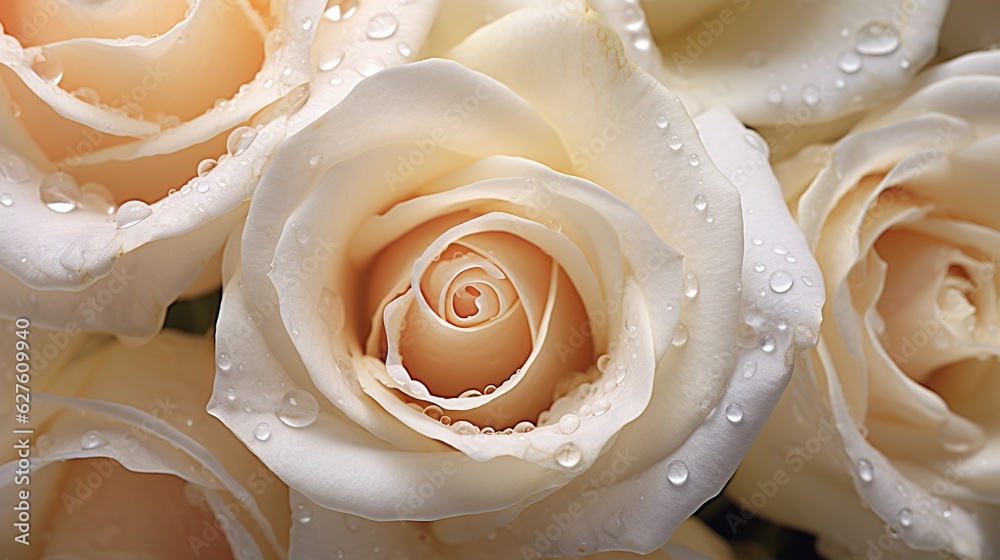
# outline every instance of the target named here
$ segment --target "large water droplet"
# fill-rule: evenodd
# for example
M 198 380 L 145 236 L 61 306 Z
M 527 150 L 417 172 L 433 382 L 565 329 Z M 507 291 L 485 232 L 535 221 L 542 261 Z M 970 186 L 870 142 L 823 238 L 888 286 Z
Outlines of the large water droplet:
M 778 270 L 770 275 L 769 284 L 772 290 L 777 293 L 785 293 L 791 288 L 794 282 L 792 275 L 788 271 L 782 270 Z
M 65 213 L 75 209 L 81 198 L 81 194 L 76 182 L 70 175 L 58 171 L 45 176 L 39 186 L 39 195 L 41 200 L 49 209 L 61 213 Z
M 390 12 L 384 11 L 376 14 L 370 19 L 366 28 L 366 35 L 371 39 L 384 39 L 392 36 L 398 28 L 398 20 Z
M 260 441 L 264 441 L 268 440 L 271 435 L 271 431 L 269 426 L 266 422 L 262 422 L 257 424 L 253 431 L 253 435 L 256 439 Z
M 123 229 L 131 227 L 148 217 L 152 214 L 152 210 L 145 202 L 137 200 L 132 200 L 124 203 L 118 210 L 115 216 L 115 220 L 118 229 Z
M 99 432 L 92 429 L 84 434 L 81 439 L 81 448 L 85 450 L 90 450 L 102 447 L 108 444 L 108 440 Z
M 257 138 L 257 133 L 256 129 L 246 126 L 242 126 L 233 130 L 230 134 L 227 140 L 227 150 L 230 155 L 237 156 L 243 153 L 253 142 Z
M 857 472 L 862 481 L 866 482 L 871 482 L 874 478 L 874 468 L 871 462 L 866 459 L 859 459 L 857 463 Z
M 856 73 L 861 69 L 862 63 L 862 58 L 852 51 L 845 51 L 840 56 L 837 64 L 839 69 L 844 72 L 850 74 Z
M 684 323 L 678 323 L 672 340 L 672 344 L 679 347 L 685 345 L 688 339 L 689 333 L 688 329 Z
M 699 284 L 698 279 L 694 272 L 689 272 L 684 275 L 683 282 L 683 291 L 684 295 L 690 298 L 694 298 L 697 296 L 699 289 Z
M 726 416 L 729 421 L 733 423 L 739 423 L 743 418 L 744 413 L 743 409 L 741 405 L 737 403 L 733 403 L 728 405 L 726 409 Z
M 41 48 L 36 54 L 31 64 L 32 69 L 40 78 L 53 85 L 57 85 L 61 82 L 64 72 L 63 66 L 57 55 L 48 48 Z
M 855 39 L 855 50 L 864 55 L 886 55 L 895 51 L 900 46 L 900 37 L 898 31 L 889 23 L 882 21 L 874 21 L 865 25 L 857 31 Z
M 281 421 L 287 425 L 293 427 L 302 427 L 310 425 L 317 417 L 319 409 L 319 405 L 315 397 L 307 391 L 299 390 L 291 390 L 284 395 L 281 401 L 278 411 L 278 415 Z
M 0 175 L 7 181 L 13 183 L 18 183 L 26 181 L 29 177 L 28 167 L 21 158 L 13 154 L 0 154 Z
M 760 340 L 760 347 L 764 352 L 769 353 L 773 351 L 776 346 L 776 342 L 772 335 L 764 335 Z
M 667 465 L 667 479 L 673 484 L 678 486 L 683 484 L 687 481 L 689 473 L 687 465 L 683 462 L 679 460 L 674 460 Z
M 198 164 L 197 169 L 197 173 L 199 177 L 203 177 L 213 170 L 218 164 L 215 159 L 208 158 L 203 160 Z
M 564 434 L 570 434 L 576 431 L 580 425 L 580 418 L 575 414 L 566 414 L 561 417 L 558 423 L 559 431 Z
M 556 461 L 562 466 L 568 468 L 572 468 L 578 465 L 582 458 L 582 451 L 577 445 L 571 442 L 567 442 L 557 448 L 554 456 Z

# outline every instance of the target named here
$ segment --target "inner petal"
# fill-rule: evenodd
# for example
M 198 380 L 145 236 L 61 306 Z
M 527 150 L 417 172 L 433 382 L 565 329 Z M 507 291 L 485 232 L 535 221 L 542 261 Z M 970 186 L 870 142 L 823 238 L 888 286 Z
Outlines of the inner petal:
M 441 318 L 453 325 L 463 327 L 473 327 L 499 317 L 508 311 L 519 299 L 516 289 L 502 270 L 488 257 L 457 243 L 452 243 L 443 253 L 442 258 L 434 262 L 421 279 L 420 290 L 424 300 Z
M 46 44 L 81 37 L 112 39 L 122 38 L 132 35 L 141 35 L 147 37 L 163 34 L 184 17 L 189 4 L 183 0 L 157 0 L 153 2 L 138 0 L 8 0 L 0 4 L 0 21 L 4 23 L 5 32 L 16 37 L 24 47 Z

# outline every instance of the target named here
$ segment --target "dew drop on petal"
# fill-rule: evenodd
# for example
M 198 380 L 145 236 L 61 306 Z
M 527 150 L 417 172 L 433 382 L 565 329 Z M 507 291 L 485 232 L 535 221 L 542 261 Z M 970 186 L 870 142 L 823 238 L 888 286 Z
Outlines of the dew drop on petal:
M 699 284 L 698 279 L 694 272 L 689 272 L 684 275 L 683 282 L 683 294 L 689 298 L 694 298 L 697 296 L 699 289 Z
M 199 177 L 203 177 L 213 170 L 218 164 L 216 160 L 209 158 L 203 160 L 198 164 L 197 169 L 197 173 Z
M 857 32 L 855 38 L 855 50 L 859 53 L 865 55 L 886 55 L 895 51 L 900 45 L 900 39 L 899 32 L 890 24 L 884 21 L 873 21 L 862 26 Z
M 751 360 L 743 364 L 743 374 L 744 378 L 748 379 L 752 378 L 755 374 L 757 369 L 757 363 L 755 360 Z
M 857 463 L 857 472 L 862 481 L 871 483 L 874 478 L 874 468 L 871 462 L 866 459 L 859 459 Z
M 556 449 L 554 457 L 558 464 L 567 468 L 572 468 L 578 465 L 582 458 L 582 451 L 577 445 L 571 442 L 568 442 L 561 445 Z
M 90 450 L 102 447 L 108 444 L 108 440 L 99 432 L 92 429 L 84 434 L 81 439 L 81 448 L 85 450 Z
M 660 129 L 664 129 L 668 127 L 669 122 L 666 116 L 662 115 L 659 115 L 656 120 L 656 124 Z
M 309 523 L 312 518 L 312 509 L 306 503 L 301 503 L 296 505 L 294 510 L 295 520 L 300 523 L 305 524 Z
M 706 198 L 702 195 L 697 195 L 694 200 L 694 204 L 695 208 L 699 211 L 704 211 L 707 207 L 708 204 Z
M 904 527 L 908 527 L 912 526 L 914 521 L 913 514 L 911 510 L 907 508 L 902 508 L 899 513 L 899 520 L 900 524 Z
M 14 203 L 13 197 L 10 193 L 4 193 L 0 194 L 0 205 L 5 207 L 9 207 Z
M 778 105 L 782 104 L 783 100 L 783 96 L 780 90 L 776 88 L 772 87 L 767 90 L 765 94 L 765 100 L 771 105 Z
M 744 413 L 743 409 L 741 405 L 737 403 L 733 403 L 728 405 L 726 409 L 726 416 L 729 421 L 733 423 L 739 423 L 743 418 Z
M 700 161 L 697 155 L 695 154 L 691 154 L 688 159 L 689 164 L 694 167 L 696 167 L 700 165 Z
M 217 365 L 220 370 L 225 371 L 229 371 L 232 365 L 231 359 L 228 354 L 223 352 L 218 355 L 217 360 Z
M 236 392 L 234 388 L 230 387 L 226 389 L 225 393 L 227 400 L 232 401 L 236 400 Z
M 334 50 L 321 56 L 318 67 L 320 71 L 330 71 L 338 67 L 344 59 L 344 53 L 340 51 Z
M 13 154 L 0 154 L 0 175 L 7 181 L 13 183 L 19 183 L 25 181 L 30 177 L 26 163 L 18 156 Z
M 672 344 L 679 347 L 685 345 L 688 339 L 689 334 L 688 329 L 683 323 L 678 323 L 672 340 Z
M 845 51 L 840 56 L 837 64 L 839 69 L 844 72 L 850 74 L 856 73 L 861 69 L 862 63 L 862 58 L 852 51 Z
M 408 43 L 404 42 L 397 43 L 397 50 L 401 56 L 406 57 L 411 56 L 412 52 L 412 48 Z
M 771 289 L 777 293 L 786 293 L 793 285 L 794 281 L 792 276 L 788 271 L 782 270 L 777 270 L 770 276 L 769 283 Z
M 152 214 L 152 209 L 145 202 L 137 200 L 133 200 L 123 203 L 115 215 L 115 220 L 118 229 L 125 229 L 133 226 L 148 217 Z
M 579 417 L 575 414 L 570 413 L 562 416 L 559 421 L 558 424 L 559 431 L 564 434 L 570 434 L 576 431 L 579 427 L 581 423 Z
M 264 441 L 268 440 L 271 434 L 270 426 L 265 422 L 261 422 L 255 426 L 253 431 L 253 435 L 256 439 L 260 441 Z
M 76 209 L 82 196 L 75 180 L 66 173 L 57 171 L 44 177 L 39 186 L 39 196 L 42 202 L 50 209 L 59 213 L 65 213 Z
M 253 128 L 246 126 L 242 126 L 233 130 L 230 134 L 227 140 L 227 151 L 232 156 L 237 156 L 243 153 L 253 142 L 257 136 L 257 131 Z
M 674 485 L 679 486 L 683 484 L 687 481 L 689 473 L 687 465 L 683 462 L 679 460 L 674 460 L 667 465 L 667 478 Z
M 278 413 L 279 419 L 288 426 L 295 427 L 304 427 L 310 425 L 317 417 L 319 410 L 319 405 L 315 397 L 310 393 L 306 391 L 296 389 L 288 391 L 282 398 L 279 406 Z
M 61 82 L 64 72 L 63 66 L 57 55 L 49 49 L 42 47 L 36 54 L 31 64 L 31 68 L 40 78 L 53 85 L 57 85 Z
M 610 406 L 610 402 L 606 399 L 601 398 L 597 400 L 594 404 L 592 410 L 594 416 L 600 416 L 609 410 Z
M 667 143 L 671 150 L 676 151 L 682 148 L 683 142 L 681 138 L 677 135 L 673 135 L 668 138 Z
M 764 335 L 760 340 L 760 346 L 763 351 L 767 353 L 773 352 L 776 346 L 776 342 L 772 335 Z
M 366 28 L 366 34 L 368 38 L 378 40 L 390 37 L 395 33 L 398 28 L 398 20 L 389 11 L 384 11 L 376 14 L 370 19 Z

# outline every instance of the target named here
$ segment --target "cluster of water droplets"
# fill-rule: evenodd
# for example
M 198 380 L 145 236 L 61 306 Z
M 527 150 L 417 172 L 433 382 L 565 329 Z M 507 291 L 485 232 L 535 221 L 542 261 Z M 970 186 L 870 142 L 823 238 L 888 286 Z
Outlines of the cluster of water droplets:
M 338 68 L 349 53 L 364 52 L 371 49 L 363 49 L 364 45 L 370 41 L 381 43 L 395 36 L 400 26 L 399 20 L 392 10 L 383 10 L 372 15 L 355 37 L 353 43 L 328 50 L 319 55 L 318 68 L 321 72 L 330 72 Z M 352 19 L 358 11 L 360 0 L 329 0 L 323 18 L 328 21 L 337 24 Z M 386 68 L 386 64 L 377 56 L 371 56 L 363 60 L 353 61 L 353 69 L 363 77 L 369 77 Z M 401 40 L 392 48 L 386 49 L 384 54 L 391 56 L 397 54 L 407 61 L 413 54 L 413 48 L 407 43 Z M 344 81 L 342 75 L 338 74 L 330 78 L 331 85 L 341 85 Z M 408 3 L 415 0 L 402 0 L 397 6 Z

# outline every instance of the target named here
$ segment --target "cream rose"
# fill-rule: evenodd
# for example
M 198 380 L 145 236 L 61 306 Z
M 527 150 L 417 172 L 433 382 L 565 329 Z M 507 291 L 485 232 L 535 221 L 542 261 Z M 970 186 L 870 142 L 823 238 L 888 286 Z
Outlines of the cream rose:
M 991 51 L 960 58 L 922 73 L 900 100 L 875 110 L 838 144 L 811 147 L 778 167 L 786 197 L 813 248 L 827 283 L 827 309 L 819 346 L 797 365 L 792 384 L 731 484 L 731 496 L 768 517 L 819 534 L 822 549 L 830 558 L 995 558 L 1000 553 L 997 472 L 998 435 L 996 400 L 1000 395 L 997 372 L 997 257 L 1000 247 L 996 209 L 1000 112 L 1000 53 Z M 791 478 L 774 496 L 758 495 L 780 470 Z
M 218 285 L 218 260 L 207 266 L 241 216 L 263 168 L 278 142 L 336 104 L 361 78 L 411 58 L 430 26 L 437 2 L 285 0 L 249 0 L 8 0 L 0 5 L 0 222 L 0 313 L 10 318 L 28 312 L 38 324 L 60 329 L 108 330 L 124 336 L 149 337 L 159 328 L 166 307 L 206 270 L 194 291 Z
M 762 141 L 722 108 L 691 121 L 677 97 L 632 63 L 612 28 L 581 2 L 558 7 L 518 10 L 480 29 L 447 53 L 452 60 L 429 60 L 386 70 L 360 84 L 343 102 L 280 147 L 256 191 L 245 226 L 228 243 L 224 264 L 227 281 L 217 330 L 218 368 L 210 409 L 294 490 L 292 502 L 312 512 L 292 529 L 292 555 L 337 547 L 356 557 L 402 550 L 416 558 L 559 557 L 613 550 L 679 552 L 666 543 L 677 527 L 725 484 L 783 389 L 797 350 L 815 344 L 823 286 L 804 240 L 786 211 Z
M 33 433 L 12 435 L 25 444 L 15 448 L 9 444 L 4 447 L 0 496 L 3 500 L 4 551 L 20 558 L 95 558 L 123 560 L 162 558 L 286 559 L 290 513 L 287 488 L 221 425 L 204 411 L 214 360 L 212 338 L 165 331 L 142 348 L 125 348 L 106 335 L 66 335 L 4 320 L 0 337 L 3 347 L 3 401 L 11 404 L 24 387 L 30 388 L 29 423 L 12 425 L 14 410 L 9 407 L 2 420 L 8 435 L 12 429 L 32 429 Z M 30 368 L 26 379 L 17 379 L 14 350 L 18 342 L 26 342 Z M 31 466 L 25 469 L 17 453 L 27 451 Z

